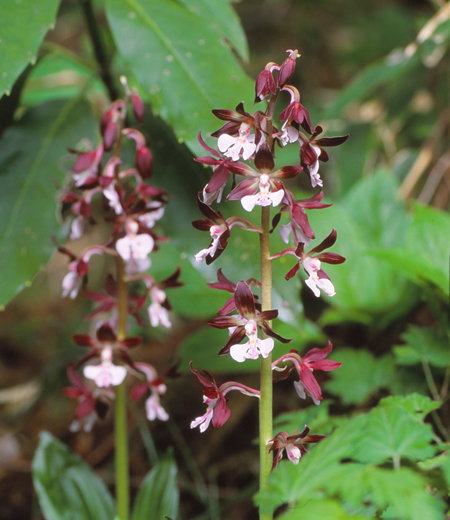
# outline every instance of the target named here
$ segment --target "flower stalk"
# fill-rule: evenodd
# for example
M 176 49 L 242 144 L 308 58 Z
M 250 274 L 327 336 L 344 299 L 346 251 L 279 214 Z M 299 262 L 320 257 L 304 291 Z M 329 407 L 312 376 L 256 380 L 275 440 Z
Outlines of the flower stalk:
M 273 360 L 271 352 L 267 358 L 261 357 L 260 374 L 260 393 L 259 416 L 260 460 L 260 490 L 262 490 L 267 483 L 271 471 L 272 463 L 272 455 L 268 452 L 267 442 L 273 437 L 273 427 L 272 423 L 273 411 L 273 394 L 271 361 Z M 261 305 L 262 311 L 272 309 L 272 267 L 270 257 L 270 239 L 269 235 L 270 223 L 270 207 L 262 207 L 261 218 L 260 251 L 261 259 Z M 266 514 L 260 513 L 260 520 L 271 520 L 272 514 Z
M 129 477 L 129 461 L 128 446 L 127 423 L 127 409 L 126 384 L 125 379 L 121 384 L 116 387 L 115 406 L 114 411 L 115 445 L 116 483 L 116 506 L 117 514 L 120 520 L 128 520 L 130 508 Z M 127 289 L 127 285 L 125 281 L 125 266 L 122 258 L 118 254 L 116 261 L 118 288 L 118 321 L 117 336 L 119 340 L 123 340 L 126 336 L 126 326 L 128 310 L 127 306 L 128 300 Z

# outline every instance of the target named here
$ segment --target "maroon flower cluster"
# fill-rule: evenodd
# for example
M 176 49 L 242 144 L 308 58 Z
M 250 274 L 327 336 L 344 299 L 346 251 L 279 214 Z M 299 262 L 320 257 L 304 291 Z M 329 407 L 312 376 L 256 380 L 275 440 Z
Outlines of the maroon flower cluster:
M 103 291 L 83 290 L 83 294 L 97 305 L 85 318 L 95 325 L 95 335 L 78 334 L 73 336 L 75 343 L 90 350 L 73 366 L 69 367 L 69 378 L 74 386 L 65 390 L 67 395 L 79 400 L 74 428 L 90 428 L 97 417 L 103 417 L 106 405 L 114 396 L 113 388 L 123 382 L 129 372 L 144 381 L 132 391 L 132 398 L 138 399 L 147 393 L 146 408 L 148 418 L 165 420 L 169 417 L 159 403 L 159 396 L 165 392 L 165 385 L 152 366 L 144 363 L 134 362 L 128 351 L 141 343 L 141 337 L 119 338 L 119 315 L 124 307 L 119 295 L 119 284 L 127 284 L 125 312 L 143 326 L 149 321 L 152 326 L 172 327 L 169 312 L 171 308 L 165 290 L 181 285 L 179 268 L 165 280 L 157 281 L 147 272 L 151 265 L 150 254 L 158 250 L 160 242 L 168 240 L 156 231 L 158 221 L 163 215 L 168 196 L 165 191 L 150 184 L 153 170 L 153 157 L 140 130 L 126 126 L 127 112 L 129 105 L 137 122 L 142 123 L 144 116 L 144 105 L 136 89 L 129 88 L 125 78 L 121 78 L 125 91 L 125 99 L 116 101 L 105 111 L 100 123 L 101 142 L 94 148 L 84 147 L 70 150 L 76 156 L 67 185 L 60 193 L 63 213 L 70 220 L 70 240 L 78 239 L 102 219 L 110 233 L 104 243 L 89 246 L 77 255 L 67 247 L 58 245 L 58 250 L 70 258 L 69 271 L 63 279 L 63 295 L 74 299 L 83 287 L 89 273 L 92 256 L 97 255 L 111 255 L 123 267 L 120 274 L 106 276 Z M 131 140 L 134 151 L 134 165 L 123 165 L 120 153 L 125 140 Z M 83 376 L 90 382 L 85 384 L 76 370 L 83 367 Z M 146 308 L 146 320 L 140 313 Z M 95 364 L 85 364 L 96 360 Z
M 196 229 L 209 232 L 211 239 L 209 246 L 195 255 L 196 261 L 210 264 L 219 258 L 229 243 L 233 227 L 262 234 L 262 229 L 239 217 L 226 218 L 210 206 L 215 202 L 220 202 L 227 184 L 231 183 L 230 191 L 226 197 L 226 201 L 239 201 L 246 212 L 250 213 L 257 207 L 279 209 L 272 219 L 272 233 L 278 227 L 283 242 L 292 246 L 271 256 L 270 261 L 288 255 L 295 256 L 296 262 L 286 275 L 286 280 L 293 278 L 302 267 L 308 276 L 305 282 L 317 297 L 322 291 L 329 296 L 335 295 L 335 289 L 329 277 L 322 269 L 322 263 L 339 264 L 345 261 L 344 257 L 326 250 L 335 244 L 337 236 L 334 228 L 322 242 L 306 252 L 307 248 L 316 237 L 308 219 L 307 211 L 326 208 L 331 205 L 322 202 L 323 192 L 319 191 L 309 198 L 298 199 L 285 185 L 285 181 L 296 177 L 303 172 L 308 176 L 312 188 L 324 186 L 318 166 L 329 159 L 325 148 L 337 146 L 345 142 L 349 136 L 322 137 L 322 126 L 313 126 L 308 112 L 301 102 L 299 90 L 288 83 L 294 73 L 298 51 L 289 50 L 287 59 L 280 65 L 270 61 L 258 76 L 255 87 L 255 104 L 267 100 L 266 109 L 247 113 L 242 102 L 233 110 L 213 110 L 213 114 L 224 124 L 210 136 L 217 139 L 217 147 L 208 146 L 199 132 L 198 141 L 208 155 L 195 160 L 213 169 L 211 178 L 198 198 L 198 206 L 204 218 L 192 223 Z M 240 364 L 248 359 L 269 358 L 274 347 L 274 339 L 283 343 L 291 341 L 283 338 L 272 329 L 271 321 L 279 315 L 277 310 L 262 310 L 257 296 L 252 289 L 261 287 L 261 283 L 255 279 L 233 283 L 218 269 L 218 283 L 207 284 L 212 288 L 228 291 L 232 296 L 218 312 L 218 317 L 211 319 L 208 325 L 229 331 L 229 337 L 218 354 L 229 355 Z M 325 349 L 313 349 L 303 357 L 294 349 L 271 364 L 273 370 L 283 372 L 279 379 L 284 379 L 295 369 L 300 380 L 294 384 L 299 397 L 305 398 L 307 393 L 317 405 L 322 399 L 322 392 L 313 374 L 314 370 L 330 371 L 339 367 L 340 363 L 324 359 L 333 348 L 330 342 Z M 208 406 L 206 415 L 192 422 L 191 427 L 199 426 L 203 432 L 211 421 L 218 428 L 228 419 L 229 411 L 225 403 L 223 385 L 218 388 L 212 376 L 206 372 L 208 379 L 191 368 L 204 387 L 205 402 Z M 292 462 L 298 462 L 305 449 L 304 443 L 318 442 L 323 436 L 309 436 L 307 427 L 301 434 L 293 436 L 281 431 L 269 442 L 271 451 L 277 451 L 274 463 L 275 468 L 285 449 Z M 297 164 L 276 168 L 275 150 L 297 145 L 299 158 Z M 275 106 L 282 92 L 288 92 L 290 100 L 281 110 L 278 123 L 274 121 Z M 263 337 L 258 337 L 258 331 L 262 331 Z

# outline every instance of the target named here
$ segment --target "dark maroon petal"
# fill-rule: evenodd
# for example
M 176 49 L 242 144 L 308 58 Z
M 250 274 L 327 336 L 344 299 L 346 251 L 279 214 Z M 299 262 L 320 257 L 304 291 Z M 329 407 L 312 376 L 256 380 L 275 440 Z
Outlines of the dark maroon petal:
M 217 313 L 220 316 L 226 315 L 233 311 L 236 308 L 235 305 L 234 297 L 231 297 Z
M 276 339 L 281 342 L 285 344 L 289 343 L 293 340 L 291 339 L 284 338 L 277 333 L 270 327 L 265 323 L 261 323 L 261 327 L 266 335 Z
M 89 269 L 89 265 L 87 261 L 86 263 L 85 261 L 81 259 L 77 262 L 76 267 L 76 271 L 78 276 L 83 276 L 87 273 Z
M 343 365 L 341 364 L 343 363 L 332 361 L 333 360 L 323 359 L 325 360 L 314 361 L 310 363 L 308 363 L 308 367 L 309 366 L 315 370 L 327 371 L 331 371 L 336 369 Z
M 205 157 L 194 158 L 195 161 L 200 163 L 205 164 L 209 166 L 216 166 L 217 164 L 221 164 L 219 160 L 209 156 L 203 156 Z
M 336 241 L 337 237 L 337 233 L 335 229 L 333 229 L 327 237 L 317 246 L 311 250 L 308 254 L 310 256 L 311 254 L 318 253 L 333 246 Z
M 208 388 L 212 388 L 216 387 L 215 383 L 209 380 L 198 372 L 195 368 L 194 370 L 192 366 L 192 361 L 190 361 L 189 364 L 191 370 L 193 374 L 197 377 L 199 381 L 204 387 Z M 209 375 L 213 381 L 212 377 L 208 372 L 204 371 L 204 372 Z
M 274 172 L 272 176 L 280 179 L 284 179 L 293 178 L 303 171 L 303 167 L 302 166 L 298 166 L 292 165 L 294 166 L 286 166 L 281 168 L 275 172 Z
M 322 138 L 314 140 L 314 144 L 319 146 L 320 147 L 324 146 L 326 147 L 330 147 L 337 146 L 342 144 L 349 138 L 349 134 L 343 136 L 325 137 Z
M 332 350 L 333 347 L 331 342 L 329 341 L 326 347 L 322 348 L 315 348 L 308 351 L 302 358 L 304 362 L 308 362 L 321 360 L 325 358 Z
M 200 198 L 201 194 L 198 193 L 197 203 L 200 210 L 203 215 L 212 223 L 220 225 L 226 223 L 222 216 L 220 212 L 214 211 L 209 205 L 204 203 Z
M 224 134 L 230 135 L 233 136 L 237 136 L 239 133 L 240 123 L 231 122 L 227 122 L 223 127 L 216 131 L 211 134 L 211 137 L 213 137 L 217 138 Z
M 307 391 L 318 400 L 322 400 L 322 396 L 320 387 L 318 383 L 313 374 L 306 365 L 302 365 L 300 375 L 300 381 L 304 386 Z
M 208 325 L 219 329 L 223 329 L 231 327 L 236 327 L 236 326 L 240 327 L 244 325 L 247 321 L 235 316 L 219 316 L 221 317 L 216 317 L 208 321 Z
M 325 252 L 315 256 L 322 262 L 324 262 L 330 264 L 340 264 L 345 262 L 346 261 L 345 257 L 342 256 L 338 254 L 329 252 Z
M 181 274 L 181 267 L 177 265 L 175 272 L 164 279 L 157 284 L 159 288 L 163 289 L 176 287 L 180 287 L 184 285 L 184 283 L 178 280 Z
M 217 167 L 214 170 L 210 180 L 205 189 L 206 193 L 211 193 L 219 190 L 223 186 L 225 185 L 228 180 L 230 176 L 230 172 L 228 168 L 223 164 L 222 164 Z
M 305 211 L 297 205 L 291 208 L 291 216 L 294 221 L 299 225 L 303 232 L 308 238 L 313 239 L 316 237 L 309 223 L 307 215 Z
M 298 263 L 296 263 L 292 269 L 285 275 L 285 279 L 288 280 L 292 278 L 296 275 L 300 268 L 300 264 Z
M 120 341 L 120 346 L 127 349 L 134 348 L 138 346 L 142 343 L 142 337 L 130 337 L 124 339 Z
M 63 389 L 64 396 L 65 395 L 70 398 L 76 398 L 80 397 L 85 394 L 85 390 L 75 387 L 67 387 Z
M 326 435 L 309 435 L 302 438 L 302 444 L 305 443 L 316 443 L 322 440 L 328 436 Z
M 149 388 L 148 383 L 143 383 L 132 388 L 130 395 L 130 396 L 133 401 L 137 401 L 138 400 L 147 392 L 148 388 Z
M 201 132 L 199 132 L 197 136 L 199 142 L 204 149 L 213 155 L 220 158 L 221 156 L 217 151 L 207 145 L 204 141 L 201 136 Z M 194 159 L 200 162 L 202 162 L 198 159 Z
M 115 343 L 117 339 L 116 335 L 113 331 L 111 327 L 108 323 L 105 323 L 98 328 L 96 334 L 98 341 L 102 342 L 103 343 Z
M 255 307 L 254 296 L 250 288 L 246 282 L 240 280 L 236 287 L 235 296 L 235 300 L 236 308 L 239 314 L 247 320 L 255 318 Z
M 126 351 L 122 350 L 121 350 L 119 351 L 118 352 L 118 356 L 122 361 L 123 362 L 133 368 L 135 368 L 134 362 L 130 356 Z
M 233 283 L 224 276 L 222 272 L 222 269 L 218 269 L 217 274 L 218 282 L 214 283 L 208 283 L 207 286 L 211 288 L 222 290 L 226 290 L 234 293 L 235 289 L 235 284 Z
M 89 335 L 83 334 L 74 334 L 73 336 L 72 334 L 72 339 L 80 346 L 85 346 L 94 347 L 95 345 L 95 341 Z
M 240 343 L 245 336 L 245 332 L 244 327 L 237 327 L 233 333 L 231 335 L 226 344 L 222 348 L 219 352 L 219 355 L 224 355 L 229 353 L 230 348 L 232 345 Z
M 274 309 L 272 310 L 266 310 L 259 313 L 256 321 L 259 323 L 263 321 L 272 321 L 272 320 L 277 318 L 278 316 L 278 310 Z
M 192 222 L 192 226 L 197 229 L 203 231 L 209 231 L 211 227 L 212 223 L 209 220 L 205 219 L 200 219 Z
M 255 156 L 254 162 L 255 166 L 260 172 L 267 173 L 272 172 L 275 165 L 273 156 L 267 143 L 263 143 L 257 152 Z
M 226 121 L 230 121 L 234 122 L 239 121 L 239 123 L 242 119 L 242 117 L 235 111 L 224 109 L 216 109 L 212 110 L 212 112 L 216 117 L 222 120 Z
M 222 393 L 219 393 L 219 398 L 214 408 L 213 412 L 212 423 L 215 428 L 221 427 L 228 419 L 230 415 L 230 410 L 226 404 L 226 400 Z
M 76 419 L 80 420 L 82 419 L 93 412 L 95 408 L 95 400 L 93 396 L 94 395 L 86 395 L 84 399 L 82 400 L 81 401 L 75 413 L 75 415 Z
M 239 200 L 248 195 L 254 195 L 258 190 L 258 179 L 252 178 L 250 179 L 246 179 L 239 183 L 233 191 L 227 196 L 227 200 Z
M 255 177 L 259 177 L 259 173 L 254 170 L 248 165 L 244 163 L 237 161 L 235 162 L 231 162 L 227 165 L 230 171 L 236 174 L 239 174 L 245 176 Z
M 318 159 L 318 155 L 310 143 L 304 143 L 301 147 L 301 155 L 302 163 L 303 163 L 309 166 L 313 166 L 317 161 Z

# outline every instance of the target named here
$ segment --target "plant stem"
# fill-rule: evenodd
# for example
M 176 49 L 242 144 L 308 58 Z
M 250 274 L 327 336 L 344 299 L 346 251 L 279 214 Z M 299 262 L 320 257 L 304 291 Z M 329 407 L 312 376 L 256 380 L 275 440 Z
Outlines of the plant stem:
M 129 468 L 128 457 L 127 424 L 126 387 L 125 381 L 116 387 L 115 408 L 115 450 L 116 472 L 116 494 L 117 514 L 120 520 L 128 520 L 129 516 L 129 506 L 130 502 L 129 493 Z M 116 260 L 117 270 L 118 298 L 118 340 L 125 339 L 126 333 L 127 303 L 127 286 L 125 280 L 125 269 L 123 259 L 118 255 Z
M 110 68 L 110 60 L 107 54 L 105 46 L 95 17 L 91 0 L 79 0 L 85 17 L 88 30 L 92 43 L 95 57 L 99 66 L 99 73 L 108 91 L 111 100 L 115 100 L 119 97 Z
M 272 357 L 270 353 L 267 358 L 261 357 L 260 384 L 259 425 L 260 457 L 260 491 L 266 486 L 271 471 L 272 461 L 272 457 L 268 450 L 267 441 L 273 437 L 272 414 L 273 391 L 272 386 L 272 371 L 271 367 Z M 272 306 L 272 269 L 270 257 L 269 229 L 270 227 L 270 207 L 262 207 L 261 226 L 262 232 L 260 236 L 261 270 L 261 300 L 262 310 L 270 310 Z M 262 513 L 260 510 L 260 520 L 271 520 L 273 517 L 272 513 Z

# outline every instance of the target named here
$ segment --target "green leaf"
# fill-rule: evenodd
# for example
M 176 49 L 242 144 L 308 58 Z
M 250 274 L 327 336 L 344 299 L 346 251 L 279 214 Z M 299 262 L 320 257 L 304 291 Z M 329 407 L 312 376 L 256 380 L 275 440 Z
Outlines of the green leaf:
M 106 97 L 107 95 L 105 87 L 101 80 L 96 76 L 95 71 L 87 66 L 85 62 L 81 62 L 76 56 L 59 47 L 53 45 L 50 52 L 41 58 L 36 65 L 31 71 L 21 95 L 21 102 L 25 105 L 38 104 L 55 99 L 71 99 L 78 96 L 82 90 L 85 90 L 86 98 L 90 95 L 97 96 L 101 93 Z
M 450 362 L 449 339 L 448 335 L 444 330 L 419 327 L 415 326 L 409 326 L 407 331 L 401 337 L 406 344 L 394 347 L 394 352 L 399 364 L 409 365 L 419 363 L 425 361 L 435 366 L 444 368 L 448 366 Z
M 186 140 L 191 149 L 204 153 L 197 141 L 197 134 L 200 130 L 205 134 L 219 128 L 222 124 L 210 113 L 213 108 L 233 109 L 241 101 L 252 102 L 254 87 L 237 62 L 230 49 L 222 44 L 220 32 L 211 28 L 202 18 L 169 0 L 106 0 L 107 16 L 118 49 L 155 111 L 173 127 L 179 140 Z
M 318 499 L 314 498 L 307 502 L 297 506 L 293 506 L 288 512 L 277 517 L 277 519 L 282 520 L 304 520 L 332 519 L 335 520 L 367 520 L 367 516 L 354 515 L 345 510 L 343 506 L 339 501 L 329 498 Z
M 114 516 L 115 505 L 112 498 L 105 485 L 87 465 L 64 445 L 47 432 L 41 432 L 39 444 L 32 463 L 33 480 L 35 488 L 44 517 L 48 520 L 111 520 Z
M 427 206 L 423 206 L 418 203 L 414 205 L 413 220 L 408 232 L 406 241 L 403 247 L 388 249 L 377 250 L 369 253 L 385 261 L 418 284 L 423 285 L 429 282 L 437 286 L 444 295 L 449 295 L 449 256 L 450 216 L 445 212 Z
M 357 448 L 356 457 L 358 461 L 380 464 L 391 459 L 395 464 L 399 464 L 402 458 L 407 458 L 411 460 L 421 460 L 433 456 L 435 449 L 431 444 L 433 436 L 431 425 L 422 423 L 402 406 L 397 403 L 395 399 L 381 401 L 379 405 L 368 414 L 364 434 L 361 438 Z
M 178 0 L 179 3 L 183 5 L 195 14 L 201 16 L 213 30 L 218 30 L 224 39 L 230 43 L 243 60 L 247 61 L 249 57 L 248 45 L 245 34 L 242 27 L 238 16 L 230 4 L 229 0 L 220 1 L 214 0 Z
M 388 518 L 394 518 L 398 520 L 442 520 L 443 503 L 426 491 L 427 481 L 409 468 L 401 468 L 395 471 L 370 465 L 348 463 L 342 464 L 335 468 L 324 486 L 331 496 L 339 495 L 344 502 L 354 507 L 361 507 L 370 503 L 374 504 L 379 511 L 386 511 Z M 378 514 L 372 516 L 378 519 Z
M 333 359 L 342 363 L 342 366 L 331 374 L 331 381 L 326 383 L 327 390 L 340 396 L 344 404 L 358 404 L 362 403 L 371 395 L 383 387 L 388 387 L 390 382 L 394 376 L 394 361 L 392 356 L 388 354 L 380 358 L 376 358 L 367 350 L 344 348 L 339 348 L 333 356 Z
M 41 43 L 48 30 L 54 26 L 56 15 L 60 0 L 42 0 L 38 3 L 34 0 L 2 0 L 2 14 L 0 18 L 0 61 L 1 65 L 0 84 L 0 96 L 5 93 L 9 94 L 15 81 L 28 64 L 36 61 L 38 50 Z
M 324 297 L 335 308 L 323 316 L 321 323 L 325 324 L 334 321 L 353 320 L 368 323 L 377 328 L 381 328 L 388 322 L 410 310 L 419 297 L 418 293 L 412 285 L 394 269 L 368 254 L 374 248 L 383 245 L 401 243 L 410 222 L 402 205 L 398 203 L 395 196 L 397 184 L 393 176 L 383 170 L 377 170 L 372 177 L 363 179 L 353 187 L 343 200 L 320 212 L 310 212 L 309 219 L 319 241 L 326 237 L 335 226 L 337 233 L 337 241 L 331 250 L 345 257 L 347 261 L 341 265 L 325 265 L 324 270 L 331 278 L 337 293 L 333 298 Z M 311 246 L 317 245 L 315 241 Z
M 396 406 L 403 408 L 407 412 L 408 412 L 411 418 L 420 422 L 432 411 L 440 408 L 443 402 L 431 400 L 428 396 L 425 396 L 417 393 L 413 393 L 405 396 L 390 396 L 383 399 L 383 405 Z
M 65 173 L 61 167 L 61 159 L 67 155 L 67 146 L 74 146 L 84 137 L 92 137 L 96 127 L 87 105 L 76 100 L 47 103 L 28 110 L 18 123 L 7 130 L 4 134 L 0 146 L 0 271 L 2 275 L 2 282 L 0 294 L 0 306 L 4 305 L 25 285 L 29 285 L 32 277 L 45 263 L 54 249 L 51 238 L 60 228 L 55 217 L 56 207 L 56 192 L 55 181 L 62 185 Z
M 144 479 L 139 489 L 132 516 L 132 520 L 154 520 L 169 516 L 169 515 L 174 519 L 178 516 L 179 493 L 177 483 L 177 468 L 172 455 L 167 455 L 160 460 Z

